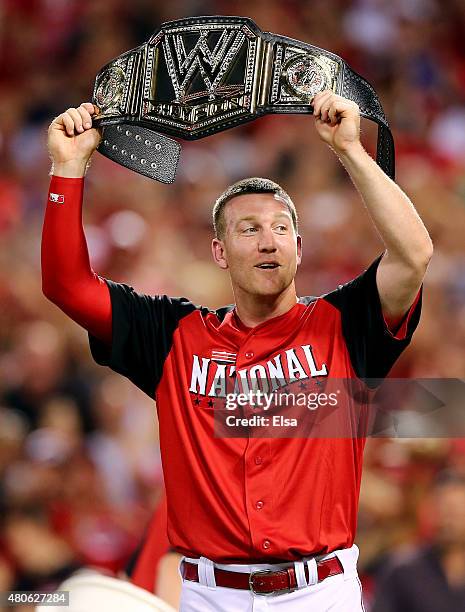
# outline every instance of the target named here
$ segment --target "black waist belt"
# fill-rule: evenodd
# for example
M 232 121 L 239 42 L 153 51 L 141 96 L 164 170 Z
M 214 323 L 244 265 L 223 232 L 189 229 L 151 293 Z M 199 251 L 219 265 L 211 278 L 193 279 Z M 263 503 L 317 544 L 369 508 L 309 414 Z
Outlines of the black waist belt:
M 98 150 L 107 157 L 137 172 L 166 183 L 174 181 L 181 146 L 166 134 L 189 140 L 198 139 L 255 119 L 269 113 L 313 113 L 312 100 L 317 92 L 328 89 L 357 103 L 362 116 L 378 123 L 377 163 L 393 179 L 395 170 L 394 143 L 383 108 L 372 86 L 336 55 L 320 48 L 290 38 L 261 31 L 251 19 L 240 17 L 206 16 L 167 22 L 143 45 L 125 53 L 102 68 L 96 78 L 92 102 L 101 109 L 95 124 L 104 128 L 102 141 Z

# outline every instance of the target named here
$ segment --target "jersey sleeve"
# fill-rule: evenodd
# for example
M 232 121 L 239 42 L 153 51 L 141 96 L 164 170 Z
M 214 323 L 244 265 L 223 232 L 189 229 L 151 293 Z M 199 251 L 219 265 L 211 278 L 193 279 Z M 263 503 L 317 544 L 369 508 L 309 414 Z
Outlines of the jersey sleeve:
M 92 355 L 97 364 L 107 366 L 116 372 L 125 376 L 148 395 L 153 398 L 162 375 L 164 363 L 171 349 L 174 334 L 181 319 L 198 308 L 185 298 L 172 298 L 165 295 L 153 296 L 138 293 L 130 286 L 106 280 L 110 294 L 112 310 L 112 340 L 111 345 L 100 340 L 89 332 L 89 342 Z
M 42 289 L 45 296 L 76 322 L 94 335 L 109 343 L 111 337 L 111 305 L 108 289 L 104 281 L 91 268 L 87 243 L 82 222 L 84 179 L 52 176 L 46 206 L 42 233 L 41 254 Z
M 376 273 L 382 254 L 362 274 L 323 297 L 340 311 L 344 339 L 350 356 L 351 362 L 357 376 L 362 379 L 381 379 L 386 377 L 397 359 L 410 342 L 414 331 L 418 325 L 421 311 L 422 291 L 421 287 L 414 301 L 398 325 L 395 334 L 390 330 L 384 318 L 376 281 Z

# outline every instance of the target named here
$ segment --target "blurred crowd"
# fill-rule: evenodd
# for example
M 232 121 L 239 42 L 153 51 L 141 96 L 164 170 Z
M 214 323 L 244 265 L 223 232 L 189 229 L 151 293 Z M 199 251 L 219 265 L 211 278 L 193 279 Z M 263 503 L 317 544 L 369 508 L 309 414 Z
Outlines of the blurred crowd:
M 89 564 L 117 574 L 128 562 L 163 491 L 154 403 L 121 377 L 92 363 L 85 333 L 43 297 L 40 276 L 40 236 L 49 178 L 46 130 L 53 116 L 90 98 L 96 73 L 108 60 L 145 41 L 163 21 L 202 13 L 251 16 L 263 30 L 290 36 L 333 51 L 374 84 L 393 128 L 397 155 L 397 181 L 411 197 L 432 237 L 436 251 L 425 282 L 422 319 L 411 346 L 395 366 L 394 377 L 464 378 L 465 368 L 465 5 L 464 0 L 267 0 L 243 1 L 173 0 L 169 3 L 141 0 L 2 0 L 0 8 L 0 590 L 51 588 L 77 567 Z M 216 196 L 232 181 L 248 176 L 266 176 L 283 184 L 297 205 L 305 254 L 297 282 L 299 295 L 318 295 L 359 274 L 384 248 L 342 166 L 316 137 L 311 116 L 269 116 L 204 140 L 184 143 L 176 182 L 169 186 L 141 177 L 96 154 L 86 180 L 84 220 L 93 269 L 101 276 L 133 285 L 140 292 L 187 296 L 194 302 L 214 308 L 232 301 L 227 278 L 210 260 L 211 208 Z M 366 452 L 357 541 L 361 549 L 360 567 L 368 609 L 382 568 L 393 554 L 435 539 L 431 485 L 444 468 L 465 477 L 465 440 L 433 438 L 428 440 L 369 440 Z M 375 151 L 376 129 L 363 121 L 363 140 L 370 153 Z

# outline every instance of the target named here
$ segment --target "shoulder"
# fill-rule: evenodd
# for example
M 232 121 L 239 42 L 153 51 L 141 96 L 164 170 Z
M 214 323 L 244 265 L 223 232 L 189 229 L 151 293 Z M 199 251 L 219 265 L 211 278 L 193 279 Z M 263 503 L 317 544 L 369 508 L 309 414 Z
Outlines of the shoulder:
M 234 309 L 235 305 L 231 304 L 215 309 L 210 308 L 206 306 L 196 304 L 186 297 L 180 296 L 171 296 L 164 294 L 148 294 L 136 291 L 133 287 L 127 284 L 105 279 L 110 291 L 113 308 L 119 310 L 131 311 L 135 314 L 139 316 L 143 315 L 161 317 L 173 317 L 178 320 L 190 315 L 195 314 L 203 318 L 208 318 L 213 317 L 222 322 L 226 315 Z
M 322 295 L 321 298 L 339 309 L 344 309 L 350 306 L 356 307 L 363 303 L 368 303 L 374 306 L 378 306 L 379 297 L 376 280 L 377 269 L 384 254 L 381 254 L 365 269 L 355 277 L 345 283 L 337 285 L 335 289 Z

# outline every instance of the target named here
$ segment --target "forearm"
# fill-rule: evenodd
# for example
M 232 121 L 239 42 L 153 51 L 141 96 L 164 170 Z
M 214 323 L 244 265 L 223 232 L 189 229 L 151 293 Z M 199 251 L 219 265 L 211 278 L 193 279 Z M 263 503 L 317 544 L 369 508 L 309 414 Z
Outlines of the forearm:
M 94 273 L 90 265 L 88 250 L 82 223 L 83 180 L 79 178 L 66 178 L 52 176 L 43 227 L 41 256 L 42 264 L 42 286 L 44 294 L 74 320 L 95 335 L 107 341 L 111 341 L 111 306 L 108 288 L 105 282 Z
M 360 142 L 360 109 L 356 103 L 333 93 L 330 89 L 316 94 L 313 101 L 315 125 L 320 138 L 334 150 L 345 167 L 362 198 L 374 224 L 386 248 L 386 252 L 379 263 L 376 273 L 376 281 L 383 314 L 391 326 L 402 319 L 418 295 L 432 252 L 432 243 L 427 231 L 409 198 L 378 166 L 366 152 Z
M 368 154 L 359 143 L 346 151 L 337 153 L 361 196 L 373 222 L 387 250 L 389 257 L 403 262 L 414 267 L 422 267 L 429 261 L 432 251 L 432 243 L 428 233 L 422 221 L 410 200 L 397 184 L 388 177 Z

